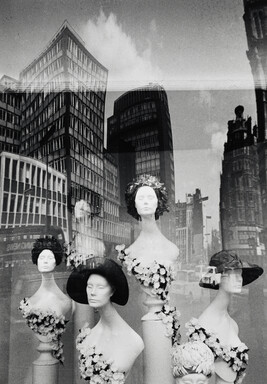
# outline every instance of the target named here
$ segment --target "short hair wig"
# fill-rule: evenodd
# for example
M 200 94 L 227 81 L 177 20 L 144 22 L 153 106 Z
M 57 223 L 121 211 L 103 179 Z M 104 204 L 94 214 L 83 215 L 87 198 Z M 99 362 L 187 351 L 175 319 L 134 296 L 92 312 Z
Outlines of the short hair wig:
M 155 219 L 158 220 L 160 216 L 165 212 L 169 212 L 169 208 L 167 203 L 168 201 L 168 196 L 166 188 L 163 183 L 161 183 L 157 177 L 146 174 L 144 174 L 137 179 L 127 185 L 125 193 L 125 199 L 127 207 L 127 212 L 133 217 L 138 220 L 140 220 L 140 216 L 136 209 L 135 203 L 135 199 L 137 192 L 140 188 L 144 186 L 148 186 L 152 188 L 155 192 L 158 200 L 158 205 L 155 214 Z
M 37 261 L 39 256 L 42 251 L 47 249 L 53 252 L 56 261 L 56 265 L 59 265 L 62 261 L 64 252 L 62 247 L 60 243 L 56 238 L 52 237 L 43 237 L 45 238 L 40 238 L 36 240 L 33 246 L 32 251 L 32 260 L 33 264 L 37 264 Z

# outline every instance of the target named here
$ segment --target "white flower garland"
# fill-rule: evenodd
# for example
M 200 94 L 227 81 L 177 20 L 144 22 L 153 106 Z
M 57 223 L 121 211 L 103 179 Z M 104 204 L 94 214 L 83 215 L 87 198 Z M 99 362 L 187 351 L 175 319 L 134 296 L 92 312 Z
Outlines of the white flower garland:
M 171 283 L 175 278 L 175 268 L 171 265 L 167 267 L 155 261 L 149 266 L 143 266 L 137 259 L 127 255 L 124 253 L 125 245 L 118 245 L 114 248 L 118 251 L 118 260 L 126 267 L 128 275 L 134 275 L 135 277 L 143 286 L 151 288 L 152 294 L 157 295 L 162 301 L 169 300 L 169 291 Z
M 110 361 L 105 361 L 102 353 L 97 353 L 94 346 L 89 346 L 86 341 L 88 335 L 90 334 L 91 330 L 88 326 L 88 323 L 86 323 L 79 333 L 76 340 L 76 349 L 80 352 L 79 359 L 79 368 L 82 378 L 86 380 L 91 384 L 125 384 L 125 374 L 114 369 Z
M 50 311 L 44 311 L 37 309 L 30 308 L 27 297 L 20 301 L 19 311 L 20 309 L 23 316 L 26 320 L 27 325 L 36 333 L 43 336 L 48 336 L 53 348 L 53 356 L 60 361 L 59 362 L 63 364 L 64 360 L 63 351 L 63 344 L 61 340 L 62 335 L 66 329 L 67 320 L 65 320 L 65 316 L 61 315 L 57 315 L 56 312 Z
M 180 324 L 179 320 L 180 316 L 180 312 L 174 307 L 170 306 L 166 304 L 162 307 L 161 311 L 155 312 L 162 321 L 166 328 L 166 332 L 165 335 L 170 338 L 171 338 L 172 342 L 172 345 L 179 344 L 180 342 L 181 337 L 180 332 Z
M 210 348 L 214 355 L 215 359 L 219 357 L 223 359 L 237 374 L 235 384 L 240 384 L 245 376 L 244 372 L 248 363 L 248 347 L 243 343 L 239 344 L 237 347 L 233 347 L 221 344 L 219 339 L 217 337 L 216 333 L 207 330 L 200 325 L 198 319 L 192 318 L 185 326 L 188 330 L 187 335 L 190 340 L 199 340 L 203 342 Z

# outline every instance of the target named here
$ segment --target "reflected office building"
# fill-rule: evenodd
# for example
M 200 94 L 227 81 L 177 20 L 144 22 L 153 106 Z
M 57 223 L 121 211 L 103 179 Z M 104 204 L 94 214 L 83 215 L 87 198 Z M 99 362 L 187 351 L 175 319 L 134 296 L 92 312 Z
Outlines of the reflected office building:
M 20 74 L 22 99 L 21 106 L 21 154 L 42 160 L 58 171 L 66 175 L 67 191 L 68 198 L 67 203 L 69 218 L 69 239 L 80 237 L 79 242 L 86 242 L 86 248 L 96 249 L 98 242 L 93 239 L 102 240 L 103 234 L 103 154 L 104 132 L 104 116 L 107 75 L 107 69 L 92 56 L 85 47 L 85 43 L 66 21 L 40 55 L 29 64 Z M 75 204 L 82 200 L 90 207 L 85 213 L 86 217 L 83 221 L 75 219 Z
M 120 179 L 120 193 L 122 204 L 124 201 L 124 193 L 126 186 L 129 182 L 143 174 L 150 174 L 159 177 L 160 181 L 164 183 L 167 189 L 169 197 L 170 214 L 164 214 L 160 220 L 162 225 L 162 229 L 168 237 L 175 241 L 174 219 L 175 211 L 175 189 L 172 134 L 167 95 L 163 87 L 157 84 L 150 84 L 147 86 L 135 89 L 125 93 L 115 101 L 113 115 L 108 119 L 107 136 L 107 151 L 116 154 L 117 153 Z M 123 215 L 123 219 L 127 219 Z
M 224 249 L 234 249 L 241 259 L 250 262 L 254 262 L 262 265 L 265 254 L 265 249 L 262 239 L 261 233 L 263 229 L 262 209 L 259 176 L 259 167 L 257 149 L 256 126 L 252 130 L 250 117 L 246 119 L 243 116 L 244 109 L 241 105 L 235 108 L 236 118 L 228 122 L 227 142 L 225 143 L 224 156 L 222 164 L 222 168 L 220 192 L 220 212 L 222 243 Z

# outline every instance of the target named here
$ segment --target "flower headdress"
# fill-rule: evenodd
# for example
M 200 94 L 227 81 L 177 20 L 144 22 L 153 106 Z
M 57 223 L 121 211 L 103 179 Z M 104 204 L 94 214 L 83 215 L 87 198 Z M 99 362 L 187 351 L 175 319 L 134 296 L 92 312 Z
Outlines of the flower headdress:
M 128 213 L 136 219 L 139 220 L 140 218 L 135 206 L 135 197 L 138 190 L 140 188 L 143 186 L 148 186 L 152 188 L 155 192 L 157 196 L 158 200 L 158 206 L 155 213 L 155 219 L 157 220 L 164 212 L 168 212 L 169 208 L 167 204 L 168 198 L 168 194 L 166 188 L 163 183 L 161 183 L 157 177 L 148 174 L 144 174 L 137 179 L 127 185 L 125 193 L 125 199 Z
M 172 361 L 173 375 L 175 378 L 184 376 L 190 374 L 194 373 L 203 374 L 209 378 L 214 372 L 214 357 L 212 352 L 207 345 L 200 341 L 189 341 L 189 342 L 179 345 L 174 346 L 172 354 Z

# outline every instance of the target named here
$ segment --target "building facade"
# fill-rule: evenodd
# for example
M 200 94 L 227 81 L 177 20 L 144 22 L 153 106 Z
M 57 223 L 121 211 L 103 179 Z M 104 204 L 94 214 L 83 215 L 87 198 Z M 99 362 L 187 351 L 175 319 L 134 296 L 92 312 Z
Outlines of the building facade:
M 5 151 L 13 153 L 19 153 L 20 147 L 20 140 L 21 136 L 20 127 L 20 104 L 21 96 L 19 91 L 18 93 L 19 85 L 18 87 L 19 82 L 12 78 L 7 76 L 3 76 L 0 80 L 0 151 Z
M 171 123 L 166 92 L 162 87 L 156 84 L 150 84 L 149 86 L 135 89 L 125 93 L 115 101 L 113 115 L 108 119 L 107 140 L 107 148 L 109 152 L 117 154 L 118 160 L 120 179 L 120 195 L 122 203 L 124 202 L 124 192 L 127 184 L 135 178 L 143 174 L 150 174 L 159 177 L 160 181 L 164 183 L 168 192 L 171 215 L 165 215 L 161 218 L 162 226 L 170 238 L 174 239 L 174 211 L 175 193 L 174 172 L 173 149 Z
M 227 142 L 225 143 L 224 156 L 222 163 L 222 169 L 220 191 L 220 213 L 222 244 L 223 249 L 230 249 L 235 250 L 242 260 L 253 261 L 258 257 L 258 262 L 262 262 L 262 258 L 265 254 L 265 248 L 261 239 L 261 233 L 263 228 L 262 209 L 259 176 L 259 167 L 258 162 L 256 130 L 251 128 L 251 118 L 245 119 L 243 116 L 244 107 L 238 106 L 235 110 L 236 116 L 235 120 L 229 120 L 228 125 Z
M 176 243 L 179 249 L 179 254 L 181 262 L 185 264 L 195 264 L 203 263 L 205 258 L 203 226 L 203 208 L 202 201 L 207 199 L 206 197 L 202 198 L 200 189 L 196 189 L 194 194 L 187 194 L 185 203 L 178 201 L 175 205 L 175 217 Z
M 66 21 L 57 33 L 38 57 L 21 72 L 20 77 L 22 97 L 21 110 L 21 154 L 45 161 L 55 169 L 65 174 L 67 180 L 68 208 L 70 227 L 70 237 L 72 238 L 78 233 L 99 240 L 103 238 L 103 158 L 104 132 L 104 116 L 107 75 L 107 69 L 92 56 L 85 47 L 84 42 Z M 82 224 L 75 219 L 75 204 L 81 200 L 86 201 L 90 207 L 91 219 Z
M 246 31 L 248 46 L 247 56 L 249 60 L 254 81 L 257 111 L 258 141 L 258 148 L 259 170 L 260 184 L 262 200 L 262 205 L 264 229 L 263 233 L 265 248 L 267 245 L 267 163 L 267 5 L 265 0 L 244 0 L 244 19 Z

